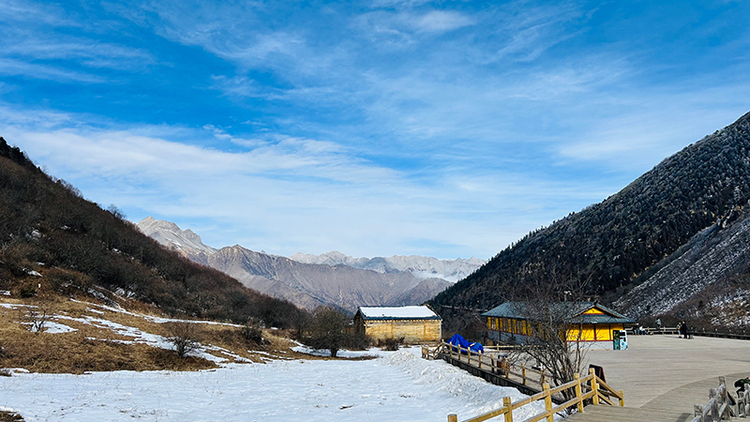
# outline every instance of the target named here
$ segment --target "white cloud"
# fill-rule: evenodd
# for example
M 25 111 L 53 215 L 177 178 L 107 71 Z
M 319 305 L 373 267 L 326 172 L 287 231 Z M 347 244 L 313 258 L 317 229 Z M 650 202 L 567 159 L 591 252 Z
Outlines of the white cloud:
M 228 152 L 172 141 L 170 137 L 199 137 L 208 135 L 240 144 L 244 141 L 210 124 L 198 131 L 164 127 L 137 127 L 121 130 L 99 129 L 76 123 L 75 117 L 61 115 L 57 120 L 67 129 L 34 129 L 38 122 L 32 121 L 22 124 L 5 121 L 0 128 L 8 141 L 20 145 L 37 164 L 45 166 L 52 175 L 66 179 L 81 189 L 86 197 L 103 204 L 115 204 L 136 220 L 150 215 L 173 220 L 186 227 L 212 227 L 211 232 L 200 233 L 209 245 L 222 246 L 238 243 L 250 248 L 288 255 L 298 251 L 321 253 L 334 248 L 362 256 L 402 253 L 442 254 L 446 257 L 477 255 L 486 258 L 527 231 L 540 225 L 562 212 L 545 206 L 550 196 L 577 197 L 588 203 L 589 194 L 566 189 L 560 184 L 510 174 L 474 175 L 450 168 L 434 169 L 439 176 L 426 183 L 417 176 L 375 164 L 357 157 L 354 152 L 334 142 L 275 135 L 251 143 L 245 151 Z
M 443 33 L 467 26 L 475 25 L 475 21 L 470 17 L 460 13 L 452 11 L 441 11 L 435 10 L 418 17 L 415 21 L 415 25 L 419 30 L 429 32 L 436 32 Z
M 65 70 L 53 65 L 36 64 L 14 59 L 0 57 L 0 74 L 58 81 L 67 82 L 101 83 L 106 80 L 98 76 L 86 73 Z

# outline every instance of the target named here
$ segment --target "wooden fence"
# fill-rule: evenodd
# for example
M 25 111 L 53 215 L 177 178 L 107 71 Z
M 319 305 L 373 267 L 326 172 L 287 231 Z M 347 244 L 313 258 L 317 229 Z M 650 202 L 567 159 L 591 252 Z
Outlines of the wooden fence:
M 704 405 L 696 404 L 694 407 L 694 419 L 690 422 L 711 422 L 715 421 L 728 420 L 735 416 L 743 418 L 750 416 L 750 386 L 745 385 L 743 390 L 740 391 L 736 399 L 731 391 L 727 389 L 725 376 L 719 377 L 719 387 L 709 389 L 709 401 Z
M 720 331 L 700 329 L 689 329 L 688 333 L 692 336 L 712 337 L 733 339 L 750 340 L 750 334 L 743 329 L 739 331 Z M 675 327 L 664 327 L 660 328 L 652 327 L 644 327 L 648 334 L 663 335 L 679 335 L 679 330 Z M 633 335 L 638 335 L 633 333 L 635 328 L 631 328 L 627 330 Z
M 505 357 L 499 355 L 499 352 L 516 350 L 518 346 L 489 346 L 485 347 L 485 353 L 479 353 L 472 350 L 455 345 L 451 345 L 445 342 L 441 342 L 437 347 L 422 346 L 422 357 L 426 359 L 438 359 L 442 354 L 446 354 L 459 362 L 464 362 L 471 366 L 497 374 L 509 379 L 513 376 L 524 386 L 532 384 L 536 384 L 536 391 L 541 391 L 541 387 L 547 380 L 548 374 L 543 370 L 527 367 L 525 363 L 519 365 L 510 363 Z
M 544 419 L 548 422 L 552 422 L 555 414 L 575 406 L 577 411 L 583 413 L 585 403 L 590 400 L 591 404 L 598 404 L 605 403 L 614 406 L 615 399 L 619 402 L 619 406 L 624 406 L 624 397 L 622 391 L 616 391 L 595 375 L 594 369 L 591 369 L 588 376 L 581 378 L 576 373 L 575 380 L 551 389 L 548 383 L 543 383 L 543 391 L 530 397 L 513 403 L 509 397 L 503 398 L 503 407 L 481 415 L 466 420 L 463 422 L 480 422 L 501 416 L 505 417 L 503 422 L 513 422 L 513 411 L 537 401 L 544 400 L 545 411 L 522 422 L 536 422 Z M 573 390 L 571 399 L 554 407 L 552 400 L 553 395 L 567 390 Z M 458 422 L 458 416 L 450 413 L 447 418 L 448 422 Z

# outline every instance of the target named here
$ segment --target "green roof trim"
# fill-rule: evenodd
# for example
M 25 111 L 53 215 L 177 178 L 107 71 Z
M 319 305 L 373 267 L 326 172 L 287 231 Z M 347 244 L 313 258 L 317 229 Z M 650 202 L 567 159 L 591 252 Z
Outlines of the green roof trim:
M 611 324 L 619 323 L 626 324 L 636 324 L 635 320 L 595 302 L 563 302 L 553 304 L 551 312 L 570 319 L 572 323 Z M 527 302 L 516 302 L 508 301 L 482 314 L 485 317 L 511 318 L 518 319 L 534 319 L 527 317 L 531 310 L 527 311 Z M 585 312 L 594 308 L 600 310 L 605 315 L 589 314 L 585 314 Z

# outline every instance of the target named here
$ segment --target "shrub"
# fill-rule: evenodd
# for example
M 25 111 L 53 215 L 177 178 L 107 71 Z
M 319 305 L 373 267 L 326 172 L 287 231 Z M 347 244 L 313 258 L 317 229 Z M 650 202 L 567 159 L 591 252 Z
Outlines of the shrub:
M 404 341 L 404 336 L 399 338 L 395 338 L 383 339 L 378 342 L 379 347 L 381 347 L 388 351 L 397 351 Z
M 249 342 L 257 345 L 261 345 L 265 343 L 262 330 L 258 327 L 252 324 L 248 323 L 243 326 L 241 330 L 244 339 Z
M 51 319 L 52 315 L 48 314 L 47 309 L 28 306 L 24 308 L 19 309 L 21 320 L 29 331 L 35 333 L 40 333 L 44 331 L 48 322 Z
M 179 357 L 184 357 L 191 352 L 200 349 L 199 336 L 199 330 L 197 324 L 188 322 L 171 322 L 166 324 L 169 335 L 168 340 L 173 346 Z

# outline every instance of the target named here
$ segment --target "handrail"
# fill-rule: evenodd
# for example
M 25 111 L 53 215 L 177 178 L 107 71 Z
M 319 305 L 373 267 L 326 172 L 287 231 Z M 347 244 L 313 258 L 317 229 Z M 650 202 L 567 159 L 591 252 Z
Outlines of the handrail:
M 508 378 L 512 375 L 519 377 L 523 385 L 528 385 L 529 380 L 541 385 L 545 383 L 549 375 L 543 370 L 539 370 L 528 367 L 523 363 L 520 365 L 511 363 L 505 359 L 498 359 L 490 353 L 488 363 L 486 355 L 457 345 L 453 345 L 443 341 L 432 350 L 426 346 L 422 346 L 422 358 L 431 359 L 437 358 L 440 353 L 447 353 L 450 357 L 462 362 L 465 355 L 466 363 L 470 364 L 482 369 L 484 365 L 487 365 L 486 369 L 493 373 L 500 374 Z
M 584 401 L 591 399 L 594 404 L 599 404 L 599 400 L 603 399 L 607 404 L 614 405 L 608 397 L 615 397 L 619 399 L 620 406 L 624 406 L 624 395 L 622 391 L 616 391 L 595 375 L 594 369 L 590 369 L 588 376 L 581 378 L 578 374 L 574 375 L 574 380 L 551 389 L 548 383 L 543 383 L 543 391 L 513 404 L 508 396 L 503 399 L 503 407 L 466 420 L 463 422 L 482 422 L 503 415 L 505 422 L 513 422 L 513 410 L 543 399 L 545 403 L 545 411 L 526 420 L 523 422 L 535 422 L 545 419 L 549 422 L 553 421 L 554 414 L 574 406 L 577 407 L 578 412 L 584 413 Z M 553 407 L 552 402 L 552 395 L 573 388 L 575 396 L 563 404 Z M 457 415 L 451 413 L 448 417 L 448 422 L 458 422 Z M 583 393 L 584 387 L 589 392 Z
M 723 376 L 719 376 L 719 388 L 710 388 L 709 393 L 710 400 L 704 405 L 695 404 L 694 409 L 694 419 L 690 422 L 699 422 L 718 421 L 726 419 L 731 419 L 731 416 L 737 416 L 732 407 L 732 403 L 738 404 L 738 400 L 733 397 L 731 393 L 726 387 L 726 378 Z M 741 408 L 738 413 L 743 413 Z M 710 418 L 708 417 L 710 413 Z

